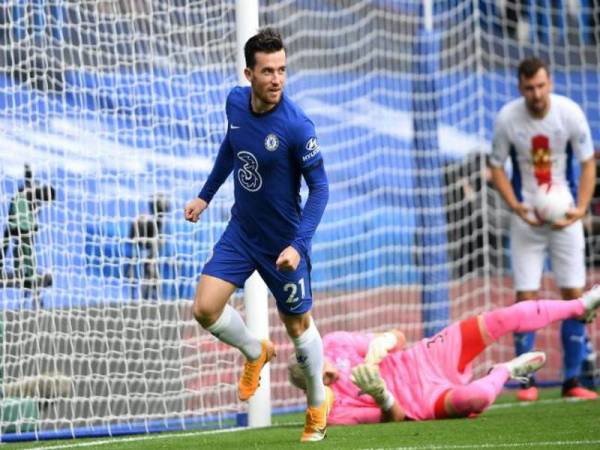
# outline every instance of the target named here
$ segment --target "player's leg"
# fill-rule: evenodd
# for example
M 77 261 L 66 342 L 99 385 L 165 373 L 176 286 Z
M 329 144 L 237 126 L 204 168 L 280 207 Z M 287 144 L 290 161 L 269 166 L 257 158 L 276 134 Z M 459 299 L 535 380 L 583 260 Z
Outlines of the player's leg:
M 489 345 L 508 333 L 524 333 L 537 330 L 553 322 L 567 318 L 580 317 L 585 313 L 586 309 L 583 301 L 565 302 L 550 300 L 541 300 L 537 301 L 525 301 L 516 303 L 510 306 L 493 310 L 472 318 L 464 320 L 459 323 L 461 338 L 460 355 L 458 361 L 458 371 L 462 373 L 467 365 Z
M 236 245 L 235 238 L 226 232 L 213 250 L 213 255 L 205 265 L 195 295 L 193 310 L 194 316 L 200 325 L 220 340 L 238 349 L 243 353 L 247 360 L 240 382 L 240 399 L 245 400 L 251 396 L 258 386 L 259 373 L 263 365 L 274 355 L 274 347 L 269 341 L 262 342 L 249 331 L 237 310 L 227 304 L 230 297 L 238 287 L 243 285 L 245 281 L 254 270 L 254 265 L 245 253 L 240 245 Z M 252 372 L 252 381 L 249 391 L 247 387 L 248 371 Z
M 553 270 L 557 283 L 561 288 L 562 298 L 570 303 L 575 299 L 579 299 L 582 295 L 585 282 L 585 244 L 582 223 L 578 221 L 567 228 L 553 232 L 550 244 L 550 252 Z M 562 388 L 563 396 L 593 399 L 597 398 L 597 394 L 580 386 L 579 378 L 581 374 L 581 368 L 584 360 L 586 331 L 584 322 L 578 318 L 572 318 L 564 321 L 561 326 L 561 340 L 563 348 L 564 381 Z
M 319 332 L 309 312 L 298 315 L 289 315 L 280 311 L 280 317 L 286 328 L 288 334 L 292 340 L 295 348 L 296 358 L 307 382 L 307 402 L 309 406 L 320 406 L 325 399 L 325 388 L 322 377 L 323 371 L 323 343 Z
M 436 417 L 467 417 L 473 414 L 479 414 L 489 407 L 495 400 L 502 390 L 505 383 L 510 377 L 510 373 L 506 367 L 495 367 L 484 377 L 474 381 L 466 385 L 454 388 L 447 392 L 444 398 L 444 415 L 436 414 Z
M 296 271 L 277 271 L 272 262 L 259 265 L 259 271 L 276 299 L 280 317 L 294 345 L 297 360 L 307 381 L 307 409 L 305 425 L 302 441 L 314 441 L 323 439 L 326 433 L 327 417 L 333 401 L 333 394 L 323 383 L 323 368 L 324 360 L 322 339 L 314 321 L 309 313 L 312 307 L 312 292 L 310 282 L 310 264 L 303 255 Z
M 452 388 L 444 396 L 444 416 L 455 417 L 467 417 L 473 414 L 479 414 L 490 406 L 501 392 L 505 383 L 510 379 L 520 379 L 525 376 L 536 371 L 543 366 L 546 360 L 545 354 L 541 352 L 530 352 L 519 356 L 508 362 L 499 364 L 493 367 L 486 376 L 465 385 Z M 436 409 L 440 408 L 436 404 Z
M 566 397 L 571 397 L 593 399 L 597 398 L 597 394 L 594 392 L 581 386 L 580 378 L 583 363 L 585 358 L 586 344 L 586 333 L 585 322 L 579 318 L 564 320 L 561 325 L 561 341 L 563 349 L 563 356 L 564 378 L 562 389 L 562 395 Z M 561 288 L 562 298 L 569 304 L 572 300 L 580 298 L 583 290 L 579 288 Z
M 512 217 L 511 222 L 510 234 L 511 238 L 511 258 L 513 273 L 514 288 L 516 292 L 516 302 L 538 299 L 538 293 L 542 276 L 548 240 L 548 230 L 528 225 L 518 217 Z M 535 336 L 534 332 L 518 333 L 513 336 L 516 356 L 532 350 L 535 342 Z
M 484 329 L 485 334 L 490 338 L 492 342 L 509 333 L 524 333 L 538 330 L 556 321 L 576 318 L 580 318 L 584 315 L 586 310 L 583 301 L 580 299 L 568 302 L 553 300 L 533 300 L 516 303 L 507 307 L 499 308 L 487 312 L 482 314 Z
M 580 379 L 582 386 L 583 386 L 589 389 L 595 389 L 598 384 L 598 378 L 597 374 L 599 373 L 597 363 L 597 354 L 588 333 L 586 337 L 584 345 L 585 349 L 584 354 L 584 360 L 581 367 L 581 375 Z
M 238 395 L 241 401 L 247 401 L 256 391 L 259 385 L 261 369 L 275 356 L 275 347 L 271 341 L 258 339 L 247 327 L 239 313 L 226 302 L 237 288 L 234 284 L 209 275 L 203 274 L 198 287 L 194 307 L 194 315 L 204 328 L 220 340 L 240 350 L 246 358 L 238 386 Z
M 520 302 L 537 299 L 540 286 L 549 238 L 549 230 L 539 227 L 532 227 L 518 217 L 513 215 L 510 226 L 511 247 L 510 245 L 514 287 L 516 294 L 516 302 Z M 532 330 L 528 332 L 514 332 L 513 339 L 516 356 L 532 351 L 535 343 L 535 334 Z M 517 397 L 521 400 L 536 400 L 538 396 L 537 388 L 535 388 L 535 380 L 532 376 L 527 383 L 522 384 L 522 388 L 517 393 Z
M 10 242 L 10 228 L 8 225 L 4 228 L 0 250 L 0 278 L 2 278 L 4 274 L 2 273 L 4 265 L 4 262 L 6 259 Z
M 565 319 L 582 317 L 587 310 L 583 301 L 564 302 L 552 300 L 531 300 L 516 303 L 507 307 L 499 308 L 486 312 L 479 316 L 472 317 L 459 323 L 461 338 L 461 346 L 458 367 L 459 372 L 463 372 L 465 367 L 489 345 L 508 333 L 526 333 L 538 330 L 556 321 Z
M 484 313 L 480 316 L 482 327 L 483 339 L 487 342 L 493 342 L 505 335 L 512 332 L 526 332 L 540 329 L 556 321 L 568 319 L 582 320 L 583 317 L 591 316 L 594 311 L 600 307 L 600 286 L 597 286 L 581 294 L 580 298 L 569 301 L 545 300 L 536 300 L 520 302 L 507 307 L 499 308 Z
M 333 405 L 333 392 L 323 384 L 323 366 L 324 362 L 322 338 L 309 312 L 296 315 L 287 314 L 280 309 L 279 314 L 294 345 L 297 360 L 306 380 L 307 407 L 304 430 L 301 441 L 316 441 L 321 440 L 325 437 L 327 424 L 327 417 Z
M 535 342 L 535 331 L 529 331 L 527 332 L 515 332 L 513 335 L 513 339 L 515 350 L 515 354 L 518 355 L 529 352 L 534 348 Z M 518 303 L 528 301 L 533 301 L 539 299 L 539 294 L 537 290 L 535 291 L 517 291 L 515 302 Z
M 37 270 L 37 263 L 36 259 L 34 243 L 34 231 L 30 231 L 22 234 L 21 237 L 22 259 L 22 267 L 23 277 L 29 280 L 33 280 L 36 274 Z
M 194 316 L 200 325 L 221 341 L 239 349 L 250 361 L 259 357 L 261 352 L 261 345 L 259 340 L 252 335 L 246 326 L 237 310 L 226 303 L 238 287 L 229 282 L 213 276 L 202 274 L 196 290 L 193 309 Z
M 12 252 L 13 256 L 13 269 L 14 277 L 18 280 L 22 287 L 24 286 L 25 270 L 25 262 L 27 258 L 28 249 L 26 249 L 23 239 L 24 233 L 20 232 L 13 236 L 13 248 Z
M 525 372 L 531 365 L 531 358 L 536 356 L 536 352 L 523 354 L 510 362 L 494 367 L 487 376 L 475 381 L 467 383 L 463 386 L 455 386 L 439 396 L 436 401 L 434 407 L 436 418 L 451 417 L 463 417 L 473 413 L 479 413 L 488 407 L 496 398 L 501 391 L 504 384 L 509 378 L 522 377 Z M 425 344 L 430 354 L 436 349 L 441 350 L 436 359 L 439 364 L 449 365 L 458 369 L 457 377 L 464 377 L 471 373 L 466 369 L 472 360 L 497 339 L 494 327 L 490 333 L 484 319 L 485 315 L 480 315 L 462 321 L 445 329 Z M 494 311 L 512 310 L 512 314 L 505 314 L 510 317 L 514 315 L 520 316 L 523 307 L 537 302 L 516 303 L 509 307 Z M 502 328 L 502 335 L 517 331 L 530 331 L 530 328 L 520 328 L 508 324 Z M 458 346 L 460 350 L 457 359 L 452 349 Z M 582 314 L 583 307 L 577 311 Z M 455 339 L 458 332 L 460 339 Z M 556 302 L 546 302 L 552 305 Z

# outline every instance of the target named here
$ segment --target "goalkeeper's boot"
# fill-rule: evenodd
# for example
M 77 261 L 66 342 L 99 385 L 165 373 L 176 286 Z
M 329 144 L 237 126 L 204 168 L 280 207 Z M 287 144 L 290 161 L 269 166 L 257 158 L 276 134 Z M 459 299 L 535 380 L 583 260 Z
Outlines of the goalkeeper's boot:
M 301 438 L 301 442 L 320 441 L 326 437 L 327 423 L 327 418 L 333 406 L 334 400 L 334 393 L 329 387 L 325 386 L 325 399 L 321 405 L 317 407 L 307 407 L 305 421 L 304 431 Z
M 269 362 L 272 358 L 276 356 L 275 347 L 271 341 L 267 340 L 263 340 L 261 343 L 261 354 L 258 359 L 251 361 L 246 360 L 240 380 L 238 392 L 240 400 L 245 401 L 249 399 L 255 392 L 259 386 L 260 377 L 260 373 L 265 364 Z
M 524 353 L 508 362 L 501 364 L 509 370 L 510 378 L 521 382 L 529 386 L 518 391 L 517 398 L 522 401 L 536 401 L 538 398 L 538 392 L 536 387 L 530 385 L 530 374 L 540 369 L 546 363 L 546 356 L 544 352 L 535 351 Z
M 567 398 L 573 398 L 594 400 L 598 398 L 598 394 L 594 391 L 581 386 L 579 380 L 576 378 L 570 378 L 563 383 L 562 390 L 562 397 Z
M 583 318 L 587 323 L 591 323 L 595 319 L 597 311 L 596 311 L 600 306 L 600 285 L 596 285 L 589 290 L 583 293 L 581 299 L 584 305 L 585 309 Z

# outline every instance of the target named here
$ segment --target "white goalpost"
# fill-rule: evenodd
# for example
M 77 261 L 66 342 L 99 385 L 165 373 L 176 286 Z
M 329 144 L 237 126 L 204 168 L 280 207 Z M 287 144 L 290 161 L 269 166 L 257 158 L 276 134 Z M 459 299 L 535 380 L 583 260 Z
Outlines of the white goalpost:
M 260 339 L 267 339 L 269 335 L 268 289 L 265 283 L 256 271 L 246 282 L 244 288 L 244 302 L 246 313 L 246 323 L 250 331 Z M 240 85 L 248 84 L 243 73 L 245 66 L 244 45 L 247 40 L 259 30 L 259 0 L 236 0 L 237 48 L 236 62 Z M 271 426 L 271 397 L 270 364 L 267 364 L 262 371 L 259 388 L 249 401 L 248 416 L 248 427 Z
M 231 300 L 253 332 L 277 344 L 277 356 L 262 373 L 261 387 L 248 405 L 237 400 L 237 385 L 244 356 L 201 329 L 191 314 L 197 277 L 228 221 L 234 193 L 231 179 L 224 184 L 197 225 L 185 222 L 180 211 L 199 191 L 211 168 L 226 128 L 225 97 L 234 85 L 245 83 L 243 44 L 261 25 L 280 30 L 288 51 L 286 92 L 315 123 L 330 184 L 330 201 L 312 244 L 313 313 L 321 335 L 335 330 L 378 331 L 400 327 L 412 342 L 450 322 L 513 301 L 506 210 L 485 176 L 485 154 L 489 149 L 495 114 L 503 103 L 516 96 L 516 65 L 522 57 L 537 54 L 549 61 L 556 91 L 579 102 L 590 122 L 596 147 L 600 147 L 600 28 L 598 10 L 584 4 L 579 9 L 524 7 L 494 0 L 301 0 L 13 0 L 0 4 L 0 350 L 0 381 L 2 388 L 1 442 L 241 426 L 269 426 L 272 414 L 304 410 L 306 396 L 288 383 L 286 365 L 293 348 L 264 283 L 255 275 Z M 549 360 L 538 380 L 549 383 L 561 379 L 561 355 L 556 326 L 538 334 L 537 346 L 548 350 Z M 597 282 L 599 199 L 588 226 L 588 282 Z M 484 364 L 512 358 L 512 341 L 506 338 L 480 358 Z M 550 274 L 544 278 L 542 294 L 550 299 L 558 296 Z M 598 324 L 589 328 L 592 343 L 599 348 Z M 27 226 L 14 227 L 19 209 Z

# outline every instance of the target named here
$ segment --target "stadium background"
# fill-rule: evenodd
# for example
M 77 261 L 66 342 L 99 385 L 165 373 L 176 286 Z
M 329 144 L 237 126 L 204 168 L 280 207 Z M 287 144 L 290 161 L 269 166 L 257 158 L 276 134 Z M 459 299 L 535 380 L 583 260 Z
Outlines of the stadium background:
M 40 306 L 23 289 L 0 290 L 4 327 L 3 361 L 5 381 L 36 373 L 62 372 L 73 378 L 74 396 L 49 407 L 36 427 L 44 432 L 105 431 L 221 425 L 245 407 L 237 402 L 235 386 L 242 358 L 197 328 L 189 313 L 196 277 L 226 223 L 232 199 L 231 184 L 225 184 L 198 226 L 183 222 L 182 205 L 196 195 L 210 168 L 226 126 L 223 104 L 228 90 L 237 83 L 234 1 L 55 1 L 14 1 L 0 6 L 0 223 L 6 223 L 8 203 L 22 181 L 24 163 L 31 163 L 37 181 L 55 186 L 58 200 L 42 209 L 36 247 L 40 270 L 52 272 L 54 285 L 42 293 Z M 504 102 L 516 96 L 515 64 L 525 55 L 538 54 L 548 59 L 553 71 L 556 92 L 570 96 L 582 106 L 590 122 L 596 147 L 600 144 L 599 6 L 593 3 L 531 2 L 517 21 L 508 1 L 434 1 L 434 33 L 427 51 L 418 46 L 421 27 L 418 1 L 260 1 L 260 23 L 281 29 L 289 52 L 287 93 L 303 107 L 316 124 L 331 183 L 331 200 L 313 243 L 313 288 L 317 297 L 315 311 L 320 331 L 402 328 L 413 341 L 423 335 L 423 300 L 430 294 L 457 319 L 512 300 L 504 209 L 485 181 L 482 153 L 488 151 L 495 113 Z M 166 222 L 159 262 L 161 285 L 156 299 L 141 299 L 138 277 L 128 278 L 129 265 L 136 264 L 128 229 L 137 216 L 148 212 L 148 199 L 160 191 L 173 205 Z M 271 335 L 281 350 L 272 368 L 273 406 L 282 411 L 302 404 L 302 395 L 287 385 L 284 363 L 291 348 L 275 313 L 271 310 Z M 549 350 L 550 363 L 541 374 L 542 380 L 560 380 L 560 352 L 555 327 L 539 335 L 538 347 Z M 508 339 L 485 355 L 486 362 L 512 357 L 512 344 Z M 416 150 L 415 118 L 425 115 L 425 147 Z M 588 235 L 590 282 L 595 281 L 595 232 Z M 545 282 L 545 295 L 555 297 L 550 277 Z M 591 330 L 594 343 L 599 346 L 597 327 Z M 415 88 L 423 79 L 431 90 Z M 233 303 L 243 310 L 238 296 Z

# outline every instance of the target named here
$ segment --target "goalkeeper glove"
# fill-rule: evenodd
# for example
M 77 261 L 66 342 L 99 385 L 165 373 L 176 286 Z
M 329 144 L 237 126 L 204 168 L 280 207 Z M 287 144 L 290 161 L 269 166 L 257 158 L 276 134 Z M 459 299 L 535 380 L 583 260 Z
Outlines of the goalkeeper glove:
M 389 411 L 395 402 L 393 395 L 388 390 L 384 381 L 380 375 L 379 369 L 376 365 L 360 364 L 352 369 L 351 380 L 360 390 L 360 394 L 368 394 L 373 398 L 379 407 L 385 411 Z
M 373 365 L 379 364 L 388 353 L 391 350 L 397 345 L 398 341 L 394 333 L 387 332 L 378 335 L 372 339 L 369 345 L 367 353 L 365 357 L 365 363 Z

